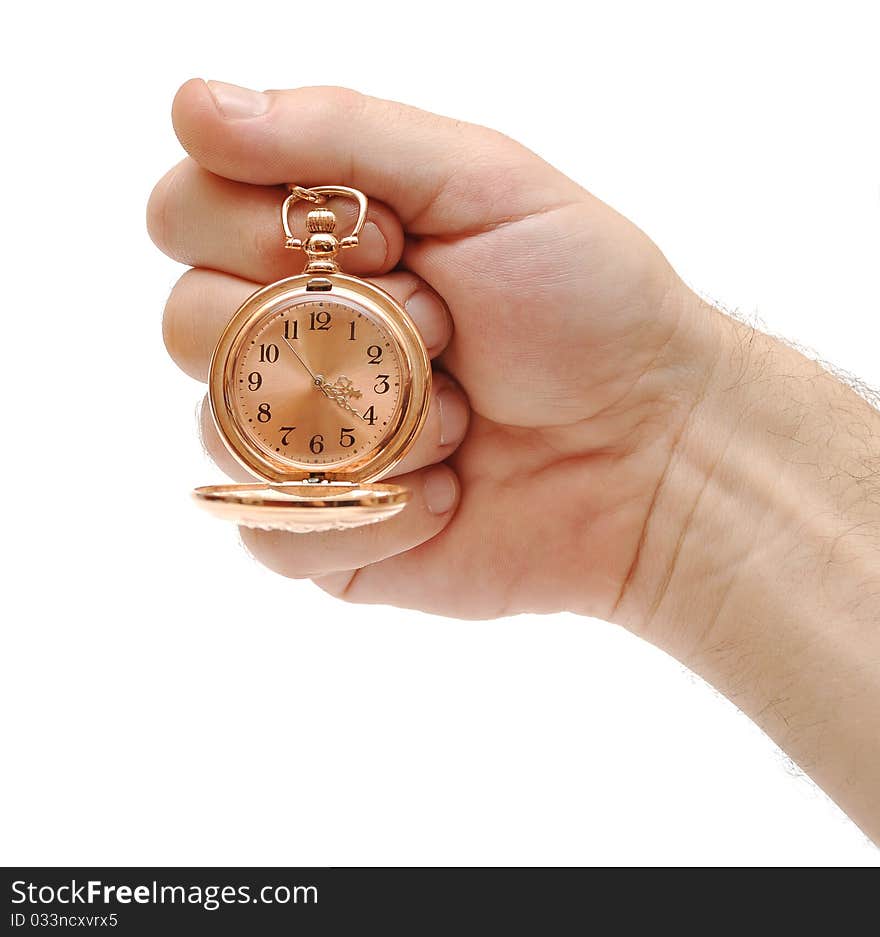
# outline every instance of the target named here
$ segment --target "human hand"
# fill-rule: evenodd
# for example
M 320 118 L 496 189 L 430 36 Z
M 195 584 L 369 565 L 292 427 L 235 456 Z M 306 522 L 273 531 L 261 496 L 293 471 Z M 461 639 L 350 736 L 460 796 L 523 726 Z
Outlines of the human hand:
M 153 239 L 168 254 L 197 268 L 183 277 L 168 302 L 164 330 L 169 351 L 185 370 L 204 379 L 213 345 L 238 304 L 259 285 L 298 270 L 276 235 L 280 182 L 354 184 L 372 197 L 370 219 L 359 249 L 346 254 L 347 271 L 383 275 L 379 282 L 407 303 L 439 365 L 432 416 L 417 448 L 402 467 L 416 496 L 403 515 L 375 527 L 307 536 L 244 529 L 244 539 L 255 557 L 287 576 L 311 576 L 325 589 L 356 601 L 387 602 L 455 616 L 487 617 L 516 612 L 572 609 L 610 618 L 633 566 L 652 500 L 678 431 L 704 376 L 696 344 L 707 340 L 708 324 L 682 326 L 682 318 L 694 315 L 686 291 L 655 246 L 641 231 L 526 149 L 498 133 L 339 89 L 307 89 L 250 96 L 241 90 L 194 80 L 182 87 L 174 104 L 174 127 L 190 156 L 159 183 L 150 202 L 149 223 Z M 206 447 L 232 475 L 237 472 L 208 418 L 202 422 Z
M 646 235 L 533 154 L 500 134 L 335 88 L 259 93 L 191 80 L 174 100 L 174 126 L 190 156 L 159 183 L 149 205 L 149 226 L 155 242 L 170 255 L 197 268 L 180 279 L 167 304 L 164 333 L 170 353 L 186 371 L 204 380 L 213 346 L 234 310 L 258 285 L 295 272 L 276 232 L 281 183 L 354 185 L 374 199 L 360 247 L 346 256 L 348 272 L 371 276 L 406 304 L 436 361 L 435 396 L 426 429 L 400 469 L 415 496 L 405 512 L 381 525 L 306 535 L 242 530 L 253 556 L 284 575 L 313 578 L 325 590 L 353 601 L 389 603 L 465 618 L 571 610 L 619 622 L 673 653 L 737 702 L 873 835 L 880 835 L 880 631 L 880 442 L 880 414 L 844 383 L 788 347 L 718 313 L 687 290 Z M 239 472 L 205 418 L 205 446 L 231 475 Z

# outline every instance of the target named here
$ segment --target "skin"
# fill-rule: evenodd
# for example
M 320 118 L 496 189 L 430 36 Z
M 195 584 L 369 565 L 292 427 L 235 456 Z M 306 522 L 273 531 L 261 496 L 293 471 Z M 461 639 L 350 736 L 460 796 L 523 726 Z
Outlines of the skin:
M 283 250 L 277 215 L 284 183 L 353 185 L 371 196 L 371 211 L 360 247 L 344 254 L 345 272 L 371 277 L 407 304 L 435 360 L 435 397 L 426 430 L 400 470 L 414 500 L 397 519 L 358 530 L 307 535 L 241 530 L 247 547 L 258 560 L 284 576 L 312 578 L 323 589 L 348 601 L 392 604 L 463 619 L 566 610 L 617 622 L 676 656 L 741 707 L 876 840 L 880 840 L 880 414 L 853 389 L 789 347 L 723 315 L 690 292 L 644 233 L 531 152 L 498 133 L 334 87 L 260 93 L 192 79 L 175 96 L 172 121 L 188 157 L 157 184 L 147 210 L 150 233 L 163 252 L 195 268 L 178 281 L 165 310 L 164 333 L 170 355 L 189 373 L 204 380 L 213 346 L 233 311 L 257 286 L 301 270 L 302 257 Z M 241 477 L 205 418 L 204 445 L 233 477 Z

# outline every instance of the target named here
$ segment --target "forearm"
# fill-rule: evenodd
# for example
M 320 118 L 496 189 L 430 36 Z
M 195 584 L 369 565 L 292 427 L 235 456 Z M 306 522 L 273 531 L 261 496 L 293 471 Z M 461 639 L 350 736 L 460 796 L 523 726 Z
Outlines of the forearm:
M 755 720 L 873 838 L 880 842 L 880 414 L 852 389 L 792 349 L 706 307 L 688 312 L 700 320 L 714 365 L 677 438 L 644 535 L 640 562 L 623 612 L 632 616 L 631 625 L 701 674 Z

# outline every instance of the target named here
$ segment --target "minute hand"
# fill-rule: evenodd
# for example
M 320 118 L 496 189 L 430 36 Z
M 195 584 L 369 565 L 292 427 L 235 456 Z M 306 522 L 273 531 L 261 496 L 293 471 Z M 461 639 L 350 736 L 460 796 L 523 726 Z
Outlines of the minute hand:
M 362 418 L 362 414 L 357 410 L 351 406 L 346 397 L 334 389 L 325 379 L 322 375 L 318 375 L 309 368 L 305 361 L 286 337 L 282 336 L 283 340 L 288 346 L 300 363 L 310 375 L 316 388 L 323 393 L 328 398 L 344 409 L 345 409 Z
M 309 367 L 291 343 L 286 337 L 282 336 L 283 340 L 288 346 L 302 366 L 303 366 L 312 378 L 315 384 L 320 387 L 322 382 L 322 380 Z

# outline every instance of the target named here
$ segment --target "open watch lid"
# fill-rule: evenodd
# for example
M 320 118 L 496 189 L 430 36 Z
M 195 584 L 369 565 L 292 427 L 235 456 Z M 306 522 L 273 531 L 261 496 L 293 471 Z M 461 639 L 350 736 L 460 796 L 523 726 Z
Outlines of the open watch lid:
M 308 189 L 292 186 L 281 210 L 285 247 L 303 250 L 309 259 L 304 272 L 269 285 L 248 297 L 227 325 L 216 346 L 210 367 L 209 394 L 212 416 L 221 439 L 236 461 L 256 479 L 252 483 L 212 485 L 192 492 L 197 504 L 214 516 L 248 527 L 303 533 L 347 529 L 386 520 L 400 512 L 409 500 L 409 491 L 400 485 L 377 483 L 400 463 L 424 426 L 430 404 L 431 366 L 424 342 L 404 307 L 391 295 L 374 284 L 340 272 L 335 256 L 342 248 L 355 247 L 367 214 L 364 194 L 340 185 Z M 334 213 L 325 206 L 328 195 L 355 199 L 360 210 L 351 236 L 336 238 Z M 307 218 L 308 238 L 294 238 L 288 214 L 299 199 L 313 204 Z
M 213 516 L 248 527 L 270 530 L 275 529 L 298 533 L 348 529 L 386 520 L 400 512 L 409 500 L 410 492 L 401 485 L 374 483 L 358 484 L 351 482 L 323 480 L 290 482 L 281 484 L 236 484 L 201 487 L 192 492 L 196 502 Z

